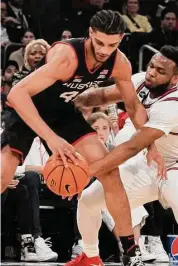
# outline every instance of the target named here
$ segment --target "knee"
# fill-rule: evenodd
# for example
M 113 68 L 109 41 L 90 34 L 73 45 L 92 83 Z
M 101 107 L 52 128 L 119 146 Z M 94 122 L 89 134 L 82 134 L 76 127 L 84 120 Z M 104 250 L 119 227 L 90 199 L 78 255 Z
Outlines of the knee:
M 27 171 L 25 174 L 24 178 L 23 176 L 23 183 L 27 184 L 29 187 L 35 187 L 39 188 L 40 182 L 40 175 L 37 173 L 33 171 Z
M 114 169 L 111 171 L 106 175 L 102 176 L 98 178 L 99 180 L 102 184 L 105 191 L 109 191 L 117 189 L 118 191 L 119 187 L 121 189 L 123 189 L 123 186 L 120 176 L 118 167 L 117 169 Z
M 105 204 L 105 201 L 103 188 L 100 182 L 96 181 L 92 184 L 92 185 L 83 191 L 81 196 L 78 202 L 78 208 L 84 206 L 90 211 L 96 210 L 104 208 Z

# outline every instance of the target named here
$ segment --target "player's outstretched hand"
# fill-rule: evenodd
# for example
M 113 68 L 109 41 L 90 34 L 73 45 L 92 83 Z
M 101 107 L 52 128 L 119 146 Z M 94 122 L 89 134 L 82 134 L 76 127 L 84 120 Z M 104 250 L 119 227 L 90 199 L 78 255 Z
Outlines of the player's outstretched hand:
M 77 165 L 78 164 L 77 161 L 78 156 L 77 152 L 76 152 L 74 147 L 65 140 L 62 138 L 58 136 L 54 136 L 54 137 L 47 141 L 48 146 L 52 152 L 52 153 L 54 157 L 55 158 L 60 156 L 63 162 L 65 167 L 68 167 L 67 160 L 67 158 L 71 159 L 73 163 Z
M 155 144 L 151 144 L 148 149 L 147 158 L 147 162 L 148 166 L 150 165 L 152 161 L 156 162 L 158 166 L 158 178 L 160 178 L 164 180 L 168 179 L 167 178 L 167 174 L 166 170 L 165 161 L 163 157 L 159 152 L 156 147 Z

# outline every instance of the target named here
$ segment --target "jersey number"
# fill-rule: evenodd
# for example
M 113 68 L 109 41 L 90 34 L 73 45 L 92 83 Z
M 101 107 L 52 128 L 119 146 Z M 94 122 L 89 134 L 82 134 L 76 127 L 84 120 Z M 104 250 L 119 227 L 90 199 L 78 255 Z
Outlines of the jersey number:
M 66 103 L 70 101 L 74 98 L 80 93 L 76 91 L 71 91 L 73 92 L 66 92 L 61 94 L 60 97 L 60 98 L 64 98 L 66 100 L 64 100 Z

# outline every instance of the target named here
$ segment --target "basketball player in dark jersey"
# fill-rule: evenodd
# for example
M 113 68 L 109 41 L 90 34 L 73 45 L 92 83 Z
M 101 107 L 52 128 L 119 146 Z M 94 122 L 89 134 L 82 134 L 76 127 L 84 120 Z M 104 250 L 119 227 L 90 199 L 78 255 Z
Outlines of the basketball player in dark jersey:
M 129 61 L 117 48 L 122 39 L 126 27 L 118 12 L 101 10 L 91 19 L 88 39 L 72 39 L 66 42 L 61 42 L 54 44 L 47 54 L 44 64 L 38 69 L 23 79 L 12 88 L 7 98 L 8 104 L 11 108 L 5 123 L 5 130 L 3 133 L 5 142 L 2 145 L 2 192 L 6 187 L 13 176 L 16 168 L 22 158 L 25 158 L 36 135 L 40 136 L 45 143 L 47 150 L 56 156 L 61 156 L 65 165 L 67 164 L 66 157 L 71 158 L 75 163 L 76 157 L 76 151 L 82 154 L 89 164 L 103 157 L 107 154 L 107 150 L 98 138 L 95 131 L 89 126 L 82 116 L 80 112 L 76 110 L 73 101 L 78 95 L 89 88 L 102 82 L 112 76 L 117 84 L 117 89 L 113 92 L 112 99 L 117 101 L 117 95 L 121 93 L 123 98 L 128 112 L 136 128 L 140 128 L 147 120 L 146 112 L 139 100 L 133 87 L 131 80 L 131 67 Z M 135 256 L 136 249 L 134 245 L 134 241 L 130 215 L 130 210 L 127 197 L 120 179 L 118 169 L 114 169 L 106 175 L 96 177 L 102 182 L 105 193 L 106 202 L 108 209 L 115 221 L 116 226 L 121 238 L 124 250 L 130 256 Z M 91 260 L 86 255 L 81 265 L 91 265 Z M 98 255 L 92 261 L 96 265 L 103 265 L 99 257 Z

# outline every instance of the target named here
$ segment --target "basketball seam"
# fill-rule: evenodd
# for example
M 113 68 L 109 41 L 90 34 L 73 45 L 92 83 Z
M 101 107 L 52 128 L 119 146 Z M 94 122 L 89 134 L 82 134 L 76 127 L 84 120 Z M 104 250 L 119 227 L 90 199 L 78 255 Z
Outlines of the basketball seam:
M 87 172 L 81 167 L 78 165 L 76 166 L 78 167 L 82 170 L 83 170 L 86 175 L 87 176 L 88 176 Z
M 59 195 L 61 191 L 61 186 L 64 172 L 65 171 L 65 167 L 63 165 L 63 170 L 61 176 L 59 187 Z
M 53 168 L 46 178 L 46 184 L 49 177 L 54 170 L 60 166 L 58 165 L 54 168 Z
M 71 168 L 69 168 L 73 176 L 76 187 L 76 193 L 78 191 L 78 187 L 76 179 L 74 174 Z

